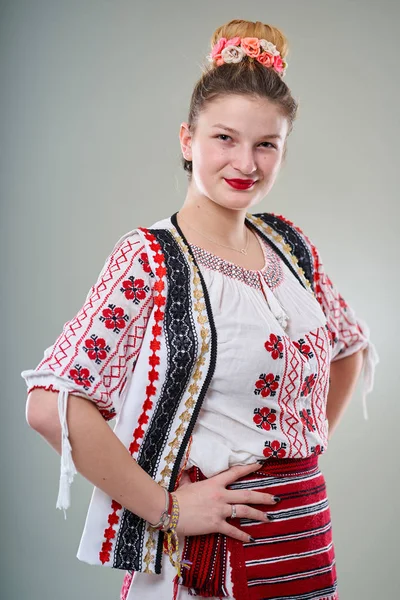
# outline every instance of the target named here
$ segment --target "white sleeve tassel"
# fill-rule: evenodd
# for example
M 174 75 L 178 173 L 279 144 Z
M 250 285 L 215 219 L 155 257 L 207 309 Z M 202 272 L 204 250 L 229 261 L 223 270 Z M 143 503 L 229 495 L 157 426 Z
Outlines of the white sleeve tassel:
M 61 427 L 62 438 L 61 443 L 61 456 L 60 477 L 59 490 L 56 507 L 64 511 L 64 517 L 66 520 L 66 509 L 68 509 L 70 505 L 70 487 L 73 481 L 74 476 L 77 472 L 72 457 L 67 420 L 67 405 L 69 392 L 66 390 L 60 390 L 58 396 L 58 410 Z
M 373 388 L 374 382 L 375 367 L 379 362 L 379 357 L 375 347 L 370 341 L 368 345 L 364 350 L 364 357 L 362 373 L 363 379 L 362 397 L 363 407 L 363 414 L 365 419 L 368 420 L 368 416 L 366 398 L 367 394 L 371 392 Z

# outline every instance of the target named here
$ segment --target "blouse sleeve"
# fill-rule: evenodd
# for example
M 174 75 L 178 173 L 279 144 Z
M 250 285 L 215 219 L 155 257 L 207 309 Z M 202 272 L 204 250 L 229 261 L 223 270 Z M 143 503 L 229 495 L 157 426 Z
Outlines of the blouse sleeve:
M 354 310 L 346 301 L 332 282 L 326 272 L 319 253 L 315 246 L 306 238 L 312 253 L 314 272 L 314 290 L 316 297 L 324 312 L 327 320 L 327 326 L 332 346 L 332 362 L 351 355 L 363 349 L 363 357 L 362 378 L 363 382 L 362 391 L 362 396 L 364 416 L 367 420 L 366 396 L 373 388 L 375 368 L 379 360 L 375 347 L 370 340 L 370 333 L 368 325 L 360 318 L 356 314 Z
M 57 507 L 65 510 L 69 505 L 69 487 L 76 472 L 72 459 L 67 427 L 67 400 L 70 393 L 87 399 L 93 402 L 106 421 L 118 416 L 128 381 L 134 370 L 153 304 L 152 285 L 153 274 L 150 267 L 145 246 L 135 230 L 121 239 L 107 259 L 94 285 L 90 288 L 83 306 L 73 318 L 65 324 L 61 333 L 53 345 L 45 350 L 43 359 L 35 369 L 23 371 L 21 375 L 26 381 L 28 393 L 34 389 L 39 388 L 58 392 L 58 408 L 62 432 L 62 445 L 60 486 Z

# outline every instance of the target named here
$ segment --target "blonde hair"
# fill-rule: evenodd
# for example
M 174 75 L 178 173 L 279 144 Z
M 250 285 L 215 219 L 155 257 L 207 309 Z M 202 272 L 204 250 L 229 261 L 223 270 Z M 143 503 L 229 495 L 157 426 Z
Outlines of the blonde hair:
M 237 36 L 242 37 L 253 37 L 269 41 L 274 44 L 281 55 L 283 60 L 287 56 L 288 50 L 288 45 L 286 37 L 281 30 L 268 24 L 265 24 L 259 21 L 255 22 L 240 20 L 233 20 L 216 29 L 211 39 L 211 48 L 221 38 L 230 39 Z
M 202 75 L 194 88 L 191 98 L 188 119 L 189 130 L 194 135 L 199 114 L 208 104 L 218 97 L 236 94 L 245 96 L 266 98 L 279 106 L 288 121 L 288 134 L 291 132 L 296 115 L 298 106 L 287 85 L 275 70 L 264 66 L 252 58 L 245 55 L 243 60 L 238 63 L 225 63 L 219 66 L 212 64 L 204 65 Z M 276 46 L 283 60 L 287 56 L 288 50 L 287 40 L 283 33 L 277 28 L 267 24 L 242 20 L 232 20 L 217 28 L 211 38 L 211 49 L 220 38 L 230 39 L 237 36 L 242 37 L 254 37 L 267 40 Z M 182 158 L 183 167 L 190 179 L 192 171 L 192 162 Z

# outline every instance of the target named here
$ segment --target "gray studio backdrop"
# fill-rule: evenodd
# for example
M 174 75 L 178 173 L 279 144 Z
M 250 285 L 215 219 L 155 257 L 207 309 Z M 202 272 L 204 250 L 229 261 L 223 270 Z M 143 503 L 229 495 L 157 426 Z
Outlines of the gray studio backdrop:
M 59 457 L 25 422 L 26 389 L 19 371 L 36 366 L 65 323 L 76 314 L 115 242 L 126 232 L 138 226 L 147 226 L 179 209 L 185 197 L 186 177 L 180 166 L 179 126 L 186 118 L 190 96 L 214 28 L 233 18 L 260 20 L 280 26 L 289 38 L 291 50 L 286 80 L 300 102 L 299 117 L 290 141 L 287 162 L 272 192 L 254 209 L 281 212 L 304 228 L 319 247 L 332 280 L 362 318 L 368 322 L 381 359 L 369 405 L 369 421 L 363 421 L 360 387 L 321 462 L 327 479 L 333 519 L 341 600 L 393 600 L 398 597 L 398 480 L 399 368 L 397 364 L 399 325 L 398 296 L 398 146 L 398 69 L 399 3 L 395 1 L 361 2 L 346 0 L 224 2 L 73 0 L 12 0 L 0 3 L 1 262 L 2 266 L 1 514 L 2 568 L 1 599 L 8 600 L 118 599 L 123 572 L 81 564 L 75 556 L 93 486 L 78 475 L 67 520 L 55 509 L 59 472 Z

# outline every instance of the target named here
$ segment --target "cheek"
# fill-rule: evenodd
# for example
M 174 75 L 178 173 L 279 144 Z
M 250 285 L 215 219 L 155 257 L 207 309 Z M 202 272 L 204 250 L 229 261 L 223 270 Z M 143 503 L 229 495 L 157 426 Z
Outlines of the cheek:
M 227 152 L 220 148 L 217 148 L 213 145 L 204 145 L 198 153 L 194 157 L 194 164 L 196 161 L 197 167 L 199 172 L 209 172 L 211 173 L 225 164 L 227 160 Z
M 266 157 L 265 158 L 265 162 L 263 166 L 264 172 L 271 177 L 275 177 L 278 172 L 281 164 L 282 158 L 282 152 L 275 152 Z

